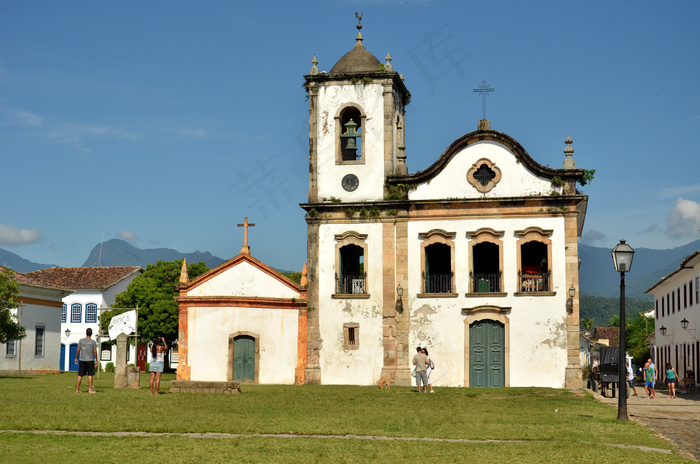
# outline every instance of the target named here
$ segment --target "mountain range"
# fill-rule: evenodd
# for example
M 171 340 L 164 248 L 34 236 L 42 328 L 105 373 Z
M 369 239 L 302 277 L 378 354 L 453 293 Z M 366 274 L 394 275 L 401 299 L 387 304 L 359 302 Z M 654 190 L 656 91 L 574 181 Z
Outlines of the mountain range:
M 167 248 L 140 249 L 121 239 L 113 239 L 97 245 L 92 249 L 83 266 L 140 266 L 144 268 L 159 261 L 172 261 L 184 258 L 190 263 L 202 261 L 211 269 L 226 261 L 207 252 L 198 251 L 186 253 Z M 626 297 L 649 301 L 651 297 L 644 292 L 664 277 L 677 269 L 684 258 L 700 249 L 700 239 L 682 246 L 664 250 L 636 248 L 631 271 L 626 274 Z M 581 262 L 579 273 L 581 295 L 619 298 L 620 275 L 614 270 L 610 249 L 579 244 L 579 258 Z M 56 265 L 34 263 L 6 250 L 0 248 L 0 264 L 23 273 L 55 266 Z

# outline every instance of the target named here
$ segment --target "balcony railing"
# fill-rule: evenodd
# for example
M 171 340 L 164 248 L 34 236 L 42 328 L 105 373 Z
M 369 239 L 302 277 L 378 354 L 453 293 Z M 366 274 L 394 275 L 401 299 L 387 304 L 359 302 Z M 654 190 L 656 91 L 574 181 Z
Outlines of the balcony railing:
M 336 277 L 337 294 L 366 294 L 366 274 L 345 274 L 339 277 L 336 272 L 335 279 Z
M 452 287 L 453 273 L 445 274 L 427 274 L 423 273 L 424 289 L 424 293 L 452 293 Z
M 484 274 L 470 272 L 471 287 L 473 293 L 496 293 L 501 292 L 501 274 L 500 270 L 498 273 Z
M 550 284 L 551 270 L 535 273 L 523 273 L 519 270 L 519 287 L 521 292 L 550 292 Z

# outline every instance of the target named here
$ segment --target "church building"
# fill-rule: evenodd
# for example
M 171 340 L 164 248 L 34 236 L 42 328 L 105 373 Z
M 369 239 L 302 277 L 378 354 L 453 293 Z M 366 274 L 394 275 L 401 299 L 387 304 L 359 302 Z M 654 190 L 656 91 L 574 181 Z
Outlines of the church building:
M 309 200 L 302 204 L 307 224 L 307 269 L 299 286 L 251 255 L 246 239 L 241 254 L 189 283 L 184 265 L 180 293 L 178 380 L 370 385 L 387 376 L 397 385 L 409 385 L 416 346 L 426 346 L 435 365 L 431 383 L 438 386 L 500 387 L 516 386 L 577 387 L 582 384 L 579 353 L 578 254 L 577 240 L 582 231 L 588 198 L 575 187 L 584 181 L 585 170 L 574 167 L 572 140 L 566 138 L 562 170 L 539 165 L 515 139 L 490 127 L 488 119 L 478 121 L 477 129 L 450 143 L 433 165 L 422 171 L 409 174 L 406 164 L 405 110 L 411 97 L 401 75 L 392 68 L 390 55 L 383 64 L 365 48 L 359 31 L 354 46 L 327 72 L 320 72 L 315 55 L 309 75 L 304 76 L 309 105 Z
M 362 35 L 358 32 L 354 47 L 327 72 L 320 72 L 315 55 L 309 75 L 304 76 L 309 105 L 309 200 L 303 204 L 308 228 L 308 311 L 306 384 L 371 384 L 386 376 L 401 385 L 409 385 L 416 346 L 426 346 L 436 366 L 431 378 L 435 385 L 480 387 L 511 386 L 577 387 L 581 384 L 579 353 L 578 256 L 577 239 L 582 233 L 588 198 L 576 189 L 586 171 L 574 168 L 572 141 L 567 137 L 562 170 L 539 165 L 515 139 L 490 127 L 490 121 L 482 119 L 475 130 L 451 142 L 431 167 L 409 175 L 406 163 L 405 109 L 412 97 L 388 55 L 385 64 L 364 48 Z

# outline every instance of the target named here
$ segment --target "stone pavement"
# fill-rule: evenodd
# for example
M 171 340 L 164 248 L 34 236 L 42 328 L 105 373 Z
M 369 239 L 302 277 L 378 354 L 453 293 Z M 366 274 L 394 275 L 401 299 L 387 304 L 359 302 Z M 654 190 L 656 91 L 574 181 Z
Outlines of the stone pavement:
M 646 400 L 644 394 L 644 387 L 636 386 L 639 396 L 629 396 L 627 403 L 629 417 L 654 431 L 677 445 L 677 451 L 685 456 L 692 457 L 696 460 L 700 460 L 700 394 L 688 395 L 680 389 L 675 399 L 669 398 L 667 390 L 657 391 L 656 400 Z M 607 398 L 593 392 L 595 398 L 617 408 L 618 398 Z

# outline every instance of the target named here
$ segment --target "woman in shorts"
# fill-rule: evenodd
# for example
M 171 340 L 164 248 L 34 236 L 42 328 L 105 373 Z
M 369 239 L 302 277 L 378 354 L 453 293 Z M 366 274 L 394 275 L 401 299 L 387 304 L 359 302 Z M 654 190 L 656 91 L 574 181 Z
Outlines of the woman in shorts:
M 666 363 L 666 369 L 664 375 L 664 382 L 668 384 L 669 390 L 669 398 L 676 398 L 676 392 L 675 388 L 678 378 L 677 374 L 675 370 L 670 363 Z
M 163 337 L 157 338 L 157 337 L 152 340 L 152 345 L 151 350 L 152 358 L 149 369 L 150 373 L 150 377 L 149 386 L 151 395 L 159 395 L 160 380 L 164 367 L 165 352 L 167 352 L 168 348 L 164 338 Z M 154 391 L 154 379 L 155 381 L 155 394 Z

